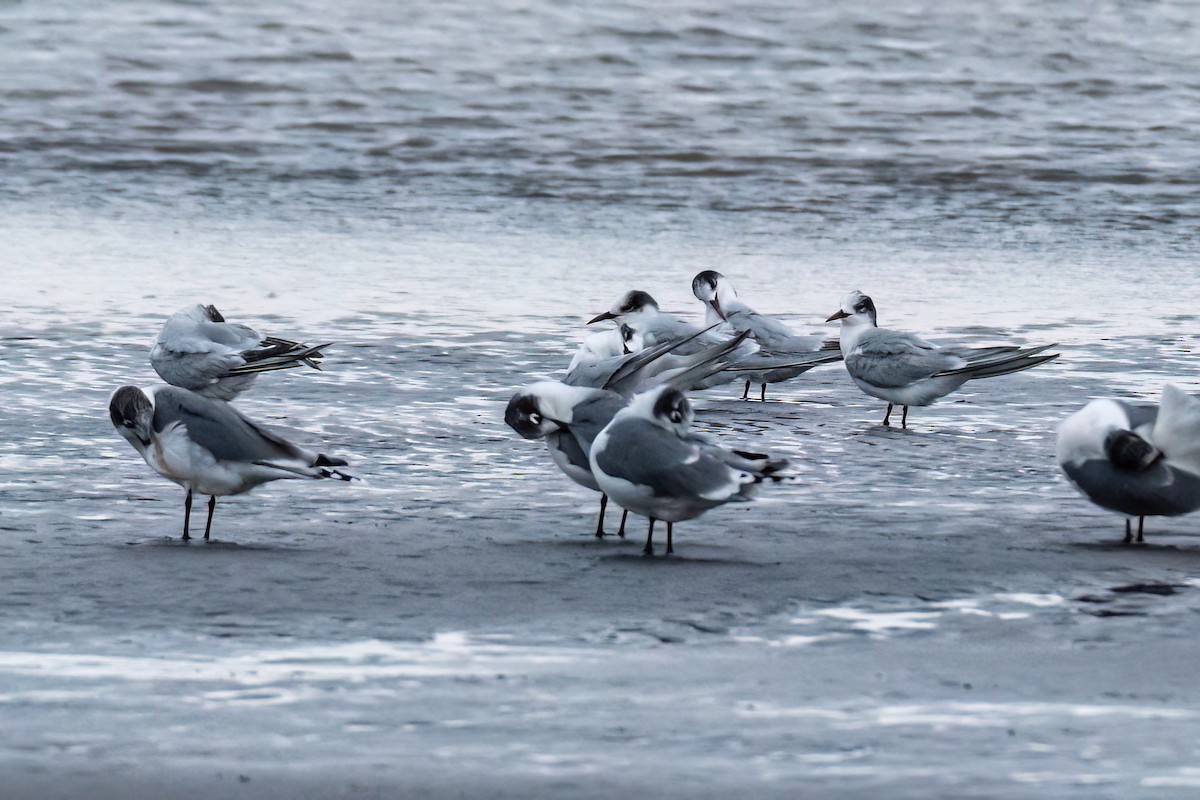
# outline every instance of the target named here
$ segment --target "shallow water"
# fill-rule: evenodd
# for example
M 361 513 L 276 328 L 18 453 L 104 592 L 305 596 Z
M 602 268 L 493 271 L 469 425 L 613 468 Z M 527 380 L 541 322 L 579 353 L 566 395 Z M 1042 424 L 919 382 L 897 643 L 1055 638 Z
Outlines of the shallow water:
M 480 794 L 728 796 L 752 786 L 756 796 L 1193 797 L 1200 706 L 1193 675 L 1200 554 L 1192 519 L 1151 520 L 1147 547 L 1119 547 L 1121 520 L 1086 503 L 1065 483 L 1053 461 L 1054 425 L 1092 396 L 1155 398 L 1166 380 L 1198 390 L 1195 262 L 1197 41 L 1189 5 L 991 3 L 986 10 L 917 6 L 668 3 L 652 12 L 622 3 L 596 9 L 536 3 L 447 3 L 427 12 L 367 3 L 259 3 L 251 12 L 202 3 L 143 3 L 110 10 L 63 2 L 0 4 L 0 272 L 5 280 L 0 346 L 0 785 L 6 797 L 203 795 Z M 699 319 L 689 279 L 715 266 L 752 305 L 814 331 L 852 287 L 873 294 L 883 322 L 949 343 L 1060 342 L 1061 360 L 1032 371 L 974 385 L 911 415 L 909 432 L 879 427 L 883 409 L 830 367 L 772 389 L 769 404 L 740 402 L 737 385 L 697 395 L 697 423 L 727 441 L 788 456 L 796 480 L 678 527 L 676 559 L 642 559 L 639 540 L 592 539 L 596 501 L 501 421 L 512 389 L 565 368 L 587 320 L 632 285 Z M 213 545 L 179 543 L 182 492 L 153 475 L 108 423 L 104 405 L 115 386 L 153 381 L 146 353 L 165 315 L 198 300 L 270 334 L 333 342 L 323 373 L 267 375 L 238 405 L 249 415 L 351 459 L 360 484 L 276 483 L 218 505 Z

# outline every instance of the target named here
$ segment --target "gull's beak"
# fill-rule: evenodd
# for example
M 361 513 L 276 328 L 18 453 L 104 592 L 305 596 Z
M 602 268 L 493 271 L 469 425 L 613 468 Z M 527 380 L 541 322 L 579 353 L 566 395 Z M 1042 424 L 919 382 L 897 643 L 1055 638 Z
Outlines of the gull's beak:
M 826 319 L 826 322 L 831 322 L 837 320 L 843 319 L 851 316 L 852 315 L 840 309 L 838 311 L 831 315 Z
M 720 318 L 725 321 L 728 321 L 726 315 L 721 308 L 718 300 L 715 297 L 711 302 L 713 308 Z
M 616 319 L 618 316 L 609 311 L 605 312 L 600 314 L 589 320 L 588 325 L 607 320 Z

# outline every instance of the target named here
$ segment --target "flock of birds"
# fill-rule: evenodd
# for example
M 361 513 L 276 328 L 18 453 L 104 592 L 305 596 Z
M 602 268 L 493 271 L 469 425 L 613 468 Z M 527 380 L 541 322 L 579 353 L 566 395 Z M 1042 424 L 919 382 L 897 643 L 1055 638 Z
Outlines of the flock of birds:
M 664 312 L 646 291 L 630 291 L 587 324 L 613 321 L 616 327 L 587 336 L 560 381 L 539 381 L 517 391 L 506 405 L 505 422 L 525 439 L 544 439 L 553 462 L 572 480 L 601 494 L 596 537 L 605 537 L 605 512 L 610 499 L 625 510 L 617 534 L 623 538 L 630 511 L 650 520 L 643 552 L 653 555 L 655 523 L 666 522 L 666 554 L 673 554 L 673 526 L 726 503 L 748 501 L 759 484 L 780 481 L 787 462 L 765 454 L 731 449 L 692 429 L 694 413 L 685 393 L 745 380 L 744 400 L 756 382 L 765 401 L 767 385 L 793 379 L 816 367 L 841 361 L 855 384 L 865 393 L 888 403 L 882 425 L 889 426 L 895 405 L 901 406 L 901 427 L 906 427 L 909 408 L 929 405 L 970 381 L 1023 371 L 1059 357 L 1048 346 L 939 347 L 911 334 L 878 326 L 876 306 L 868 295 L 852 291 L 826 322 L 841 322 L 839 339 L 796 334 L 784 324 L 745 305 L 723 274 L 704 270 L 692 282 L 693 295 L 706 307 L 704 327 Z M 155 471 L 186 489 L 183 539 L 188 539 L 193 493 L 210 495 L 204 538 L 209 539 L 217 496 L 238 494 L 275 479 L 354 479 L 339 469 L 348 462 L 294 444 L 246 418 L 230 404 L 260 373 L 306 366 L 320 370 L 323 348 L 261 335 L 247 326 L 227 322 L 213 306 L 193 305 L 169 317 L 150 354 L 151 365 L 167 385 L 118 388 L 110 398 L 112 424 Z M 1064 421 L 1058 430 L 1058 461 L 1069 480 L 1096 504 L 1125 516 L 1125 542 L 1133 541 L 1131 517 L 1138 517 L 1137 541 L 1143 541 L 1144 516 L 1186 514 L 1200 505 L 1200 402 L 1169 384 L 1159 408 L 1098 399 Z

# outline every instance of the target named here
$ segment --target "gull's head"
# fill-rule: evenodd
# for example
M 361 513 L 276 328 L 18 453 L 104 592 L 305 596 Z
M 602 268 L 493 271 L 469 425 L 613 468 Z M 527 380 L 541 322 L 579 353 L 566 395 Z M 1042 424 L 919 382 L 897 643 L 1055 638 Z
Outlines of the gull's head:
M 868 325 L 873 327 L 877 325 L 877 315 L 875 306 L 871 298 L 860 291 L 856 291 L 850 293 L 843 301 L 839 310 L 827 318 L 827 322 L 841 320 L 843 327 L 849 326 Z
M 632 326 L 626 323 L 622 323 L 618 330 L 622 345 L 622 354 L 627 355 L 633 353 L 639 352 L 645 348 L 644 338 L 641 333 Z
M 630 290 L 607 311 L 591 319 L 587 324 L 592 324 L 606 320 L 616 320 L 620 322 L 635 322 L 655 316 L 659 310 L 658 304 L 651 295 L 646 292 L 638 290 Z
M 662 427 L 683 434 L 687 432 L 694 416 L 691 404 L 681 390 L 669 385 L 663 385 L 637 395 L 630 404 L 630 411 L 649 420 Z
M 142 451 L 150 446 L 152 441 L 152 426 L 154 407 L 151 397 L 141 388 L 128 385 L 119 388 L 111 395 L 109 404 L 110 418 L 117 431 L 138 450 Z
M 505 422 L 525 439 L 542 438 L 565 427 L 572 422 L 574 405 L 597 390 L 570 386 L 554 381 L 542 381 L 528 386 L 514 394 L 508 403 L 505 414 Z
M 722 305 L 736 297 L 736 292 L 727 278 L 720 273 L 712 270 L 706 270 L 697 274 L 692 281 L 693 294 L 703 303 L 708 306 L 723 320 L 728 319 Z

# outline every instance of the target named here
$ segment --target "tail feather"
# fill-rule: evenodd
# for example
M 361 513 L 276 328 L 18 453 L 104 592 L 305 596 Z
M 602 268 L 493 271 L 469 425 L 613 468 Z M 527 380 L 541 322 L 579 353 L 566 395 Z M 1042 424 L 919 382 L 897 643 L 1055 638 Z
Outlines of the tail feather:
M 296 345 L 280 340 L 276 340 L 282 344 L 276 344 L 269 347 L 245 352 L 241 355 L 246 360 L 245 364 L 228 370 L 222 377 L 253 374 L 305 366 L 320 370 L 321 368 L 317 361 L 323 357 L 321 349 L 331 346 L 332 342 L 313 346 Z M 285 344 L 295 347 L 285 348 Z
M 637 381 L 636 377 L 645 366 L 667 354 L 707 333 L 720 325 L 718 322 L 689 336 L 663 343 L 639 352 L 615 370 L 601 388 L 613 391 L 621 392 L 624 384 L 631 380 Z
M 965 366 L 937 373 L 934 377 L 957 376 L 965 376 L 969 379 L 978 379 L 1014 373 L 1028 369 L 1058 358 L 1059 352 L 1043 355 L 1044 351 L 1056 345 L 1052 344 L 1033 348 L 1020 349 L 1012 352 L 995 354 L 969 362 Z
M 802 367 L 811 368 L 822 365 L 842 361 L 842 355 L 840 350 L 820 350 L 804 356 L 776 361 L 771 361 L 763 359 L 755 359 L 753 364 L 749 361 L 742 361 L 723 369 L 729 372 L 766 372 L 774 370 L 793 369 Z
M 746 339 L 752 334 L 748 331 L 743 331 L 728 341 L 712 347 L 697 355 L 698 362 L 671 377 L 668 383 L 682 391 L 687 391 L 706 378 L 724 370 L 727 366 L 723 359 L 739 348 Z

